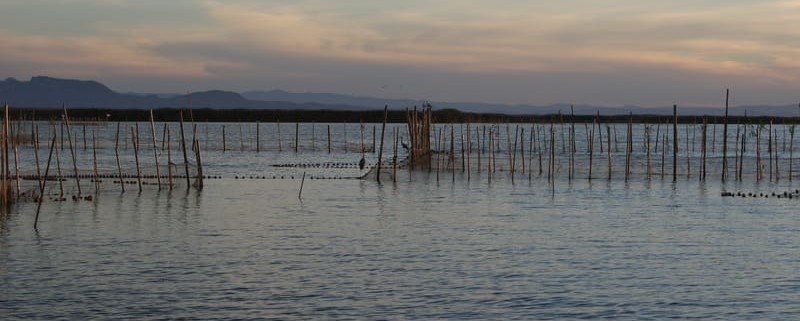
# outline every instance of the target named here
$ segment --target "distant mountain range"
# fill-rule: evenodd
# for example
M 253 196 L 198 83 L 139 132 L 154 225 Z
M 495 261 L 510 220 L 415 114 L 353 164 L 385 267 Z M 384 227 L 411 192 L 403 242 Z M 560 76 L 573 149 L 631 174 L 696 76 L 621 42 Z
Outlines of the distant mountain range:
M 261 91 L 250 91 L 242 93 L 217 90 L 180 94 L 119 93 L 96 81 L 62 79 L 43 76 L 36 76 L 27 81 L 21 81 L 11 78 L 0 81 L 0 101 L 16 107 L 58 108 L 64 105 L 71 108 L 105 108 L 112 109 L 131 108 L 135 109 L 172 108 L 202 108 L 229 109 L 237 108 L 248 109 L 283 109 L 370 110 L 381 109 L 386 105 L 393 109 L 402 109 L 415 106 L 421 106 L 426 101 L 407 99 L 390 99 L 374 97 L 365 97 L 328 93 L 294 93 L 281 90 Z M 431 102 L 435 109 L 456 109 L 466 112 L 514 114 L 550 114 L 559 113 L 570 114 L 572 107 L 568 104 L 558 104 L 542 106 L 462 102 Z M 641 114 L 666 115 L 672 113 L 672 107 L 656 107 L 652 108 L 635 106 L 609 107 L 605 106 L 575 105 L 574 112 L 582 115 L 599 113 L 603 115 Z M 729 114 L 759 116 L 800 116 L 800 110 L 797 105 L 765 106 L 737 106 L 730 109 Z M 679 112 L 683 115 L 724 115 L 724 108 L 679 107 Z

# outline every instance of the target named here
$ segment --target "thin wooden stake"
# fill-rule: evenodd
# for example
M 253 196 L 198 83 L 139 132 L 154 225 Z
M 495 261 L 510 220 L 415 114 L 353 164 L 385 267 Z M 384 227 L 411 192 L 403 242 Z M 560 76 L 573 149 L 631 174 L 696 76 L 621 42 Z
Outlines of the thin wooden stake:
M 79 174 L 77 166 L 77 162 L 71 136 L 71 132 L 69 118 L 66 108 L 62 106 L 64 112 L 64 116 L 68 138 L 69 145 L 72 158 L 73 166 L 75 177 L 76 184 L 78 191 L 78 197 L 80 197 L 82 193 L 80 183 Z M 6 111 L 6 118 L 8 114 Z
M 122 192 L 126 191 L 125 190 L 125 181 L 124 183 L 119 156 L 119 142 L 120 124 L 121 123 L 117 122 L 117 128 L 115 138 L 115 152 L 116 162 L 118 169 L 118 176 L 121 187 Z
M 38 227 L 38 220 L 41 208 L 41 205 L 44 199 L 44 196 L 46 184 L 46 178 L 42 183 L 40 187 L 40 191 L 39 196 L 35 218 L 34 227 L 35 231 Z M 50 145 L 50 150 L 46 167 L 45 174 L 45 179 L 49 173 L 50 162 L 52 157 L 54 147 L 56 143 L 56 137 L 54 134 L 52 141 Z
M 298 195 L 298 200 L 299 198 L 302 202 L 302 194 L 306 173 L 304 170 L 303 175 L 301 181 L 301 183 Z
M 157 181 L 158 189 L 161 190 L 161 180 L 158 158 L 156 135 L 155 128 L 153 112 L 151 108 L 150 113 L 150 119 L 151 129 L 153 144 L 153 149 Z
M 188 158 L 186 148 L 184 128 L 183 119 L 183 113 L 182 109 L 179 113 L 179 121 L 181 137 L 181 145 L 183 153 L 184 166 L 185 172 L 185 177 L 187 185 L 187 190 L 191 185 L 188 164 Z
M 141 170 L 140 169 L 138 157 L 139 144 L 138 129 L 138 122 L 135 127 L 131 127 L 131 134 L 133 138 L 133 145 L 134 151 L 135 161 L 137 176 L 137 180 L 139 192 L 143 192 L 142 191 Z M 197 146 L 194 147 L 197 148 Z
M 380 183 L 380 177 L 382 158 L 384 141 L 385 129 L 388 116 L 388 106 L 385 106 L 383 123 L 381 135 L 380 149 L 378 153 L 377 173 L 377 182 Z

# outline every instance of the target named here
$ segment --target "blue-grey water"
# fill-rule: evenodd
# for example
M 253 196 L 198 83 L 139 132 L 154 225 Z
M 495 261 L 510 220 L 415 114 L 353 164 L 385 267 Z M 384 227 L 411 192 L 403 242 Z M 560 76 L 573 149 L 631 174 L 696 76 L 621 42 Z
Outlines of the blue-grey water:
M 12 204 L 0 218 L 0 319 L 367 319 L 495 319 L 499 320 L 596 319 L 797 319 L 800 315 L 800 221 L 796 220 L 800 198 L 720 197 L 723 191 L 766 193 L 794 191 L 800 184 L 787 180 L 788 158 L 780 163 L 783 179 L 756 181 L 751 170 L 745 180 L 720 182 L 719 166 L 710 168 L 706 182 L 699 181 L 696 171 L 671 181 L 671 158 L 664 180 L 656 173 L 648 180 L 641 156 L 628 183 L 623 177 L 624 147 L 615 156 L 613 179 L 607 180 L 606 153 L 594 164 L 595 180 L 587 180 L 585 141 L 580 146 L 576 178 L 568 179 L 566 155 L 560 155 L 555 184 L 548 183 L 546 163 L 543 174 L 516 173 L 512 184 L 508 170 L 495 172 L 490 182 L 486 172 L 440 170 L 438 181 L 436 171 L 399 169 L 395 183 L 386 171 L 381 184 L 372 179 L 306 179 L 299 199 L 302 172 L 326 178 L 348 178 L 363 173 L 356 168 L 308 168 L 271 166 L 277 164 L 356 163 L 362 154 L 355 149 L 345 153 L 342 127 L 336 135 L 339 146 L 328 155 L 323 125 L 317 124 L 314 151 L 306 140 L 297 154 L 293 150 L 294 126 L 286 125 L 280 153 L 272 140 L 256 153 L 252 145 L 240 150 L 237 123 L 226 126 L 234 150 L 221 151 L 220 142 L 202 142 L 204 173 L 223 178 L 206 180 L 202 191 L 179 184 L 172 190 L 146 185 L 140 193 L 134 183 L 123 192 L 107 178 L 95 194 L 93 183 L 83 180 L 84 194 L 95 195 L 94 201 L 43 201 L 38 230 L 33 229 L 36 202 L 22 201 Z M 103 172 L 116 173 L 112 125 L 97 127 L 106 132 L 98 161 Z M 140 136 L 151 140 L 140 152 L 141 163 L 152 163 L 152 138 L 142 125 Z M 93 158 L 78 139 L 81 169 L 89 168 Z M 350 124 L 347 141 L 360 148 L 358 124 Z M 124 168 L 133 169 L 132 150 L 122 149 Z M 67 148 L 61 158 L 64 174 L 72 170 Z M 68 196 L 76 193 L 74 181 L 63 182 Z M 58 183 L 48 182 L 48 194 L 58 194 Z M 30 164 L 30 146 L 20 154 Z M 374 164 L 377 154 L 365 153 L 369 163 Z M 508 159 L 500 158 L 497 167 L 508 166 Z M 365 139 L 371 145 L 371 129 Z

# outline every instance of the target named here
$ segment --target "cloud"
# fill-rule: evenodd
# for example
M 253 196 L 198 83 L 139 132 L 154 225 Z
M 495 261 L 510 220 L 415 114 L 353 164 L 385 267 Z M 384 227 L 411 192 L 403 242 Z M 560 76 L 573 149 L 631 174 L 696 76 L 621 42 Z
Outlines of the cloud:
M 461 90 L 476 95 L 474 88 L 487 86 L 483 93 L 494 91 L 506 93 L 509 101 L 553 100 L 571 96 L 554 88 L 531 97 L 524 84 L 546 86 L 546 81 L 559 78 L 560 87 L 578 84 L 571 92 L 603 87 L 610 97 L 625 92 L 636 79 L 653 78 L 652 84 L 693 87 L 703 81 L 707 87 L 722 86 L 733 81 L 752 88 L 772 86 L 784 92 L 797 92 L 800 75 L 800 4 L 797 0 L 767 1 L 691 1 L 649 2 L 621 0 L 612 3 L 584 0 L 564 0 L 554 3 L 508 0 L 489 2 L 473 0 L 412 0 L 388 2 L 367 0 L 329 1 L 179 0 L 166 3 L 150 0 L 105 2 L 97 0 L 49 0 L 44 4 L 10 0 L 0 10 L 42 13 L 45 8 L 70 12 L 67 23 L 38 19 L 36 25 L 24 25 L 24 14 L 12 26 L 0 20 L 1 72 L 25 73 L 101 79 L 162 77 L 187 82 L 198 81 L 214 87 L 254 88 L 259 79 L 276 87 L 317 85 L 308 89 L 340 88 L 342 92 L 355 92 L 366 84 L 392 81 L 398 75 L 426 76 L 436 80 L 416 89 L 417 96 L 438 92 L 449 93 L 456 100 Z M 519 92 L 512 96 L 506 78 Z M 490 83 L 465 79 L 493 79 Z M 613 88 L 613 81 L 625 82 Z
M 0 47 L 0 55 L 6 61 L 29 66 L 40 69 L 45 73 L 63 74 L 88 77 L 103 73 L 135 74 L 159 76 L 166 75 L 203 76 L 202 64 L 188 62 L 180 63 L 163 57 L 155 56 L 143 49 L 140 43 L 127 43 L 94 37 L 71 37 L 67 38 L 42 36 L 17 36 L 0 32 L 0 40 L 4 45 Z
M 227 2 L 206 2 L 209 14 L 227 34 L 227 39 L 258 51 L 314 58 L 384 63 L 484 73 L 515 71 L 541 72 L 564 71 L 608 71 L 609 67 L 627 66 L 631 68 L 653 66 L 703 72 L 722 75 L 757 75 L 778 80 L 799 80 L 790 62 L 800 60 L 796 44 L 780 41 L 797 36 L 800 25 L 781 14 L 767 16 L 771 6 L 732 6 L 728 9 L 714 8 L 689 12 L 653 12 L 641 9 L 622 15 L 612 9 L 550 15 L 538 15 L 534 12 L 526 16 L 489 10 L 484 16 L 476 12 L 470 20 L 454 18 L 445 14 L 427 13 L 418 8 L 407 11 L 383 12 L 369 18 L 356 19 L 330 12 L 320 13 L 294 6 L 281 6 L 266 9 Z M 459 2 L 446 2 L 443 12 L 464 7 Z M 763 13 L 753 18 L 752 11 Z

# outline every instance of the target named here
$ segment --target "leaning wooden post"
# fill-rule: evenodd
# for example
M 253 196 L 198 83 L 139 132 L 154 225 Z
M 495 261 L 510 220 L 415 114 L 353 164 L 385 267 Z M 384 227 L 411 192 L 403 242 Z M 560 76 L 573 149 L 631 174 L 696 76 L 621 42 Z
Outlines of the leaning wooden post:
M 703 117 L 702 134 L 702 141 L 701 146 L 702 150 L 701 153 L 702 157 L 701 174 L 700 180 L 704 182 L 706 178 L 706 174 L 707 168 L 706 170 L 707 154 L 707 119 Z M 737 135 L 737 142 L 738 140 L 738 133 Z
M 673 182 L 677 182 L 677 164 L 678 142 L 678 131 L 677 126 L 678 122 L 677 109 L 677 105 L 673 105 L 673 116 L 674 120 L 673 125 Z
M 302 192 L 304 184 L 306 173 L 304 170 L 303 175 L 301 181 L 301 183 L 298 195 L 298 200 L 299 198 L 302 202 Z
M 138 131 L 138 123 L 136 123 L 136 126 L 131 128 L 131 132 L 133 139 L 133 145 L 134 151 L 135 161 L 137 176 L 137 180 L 139 191 L 140 193 L 142 190 L 141 172 L 138 157 L 139 142 Z
M 42 179 L 39 161 L 39 154 L 38 150 L 39 148 L 39 144 L 38 129 L 34 127 L 32 127 L 33 146 L 34 150 L 35 162 L 36 168 L 36 172 L 39 183 L 39 187 L 41 187 L 42 183 Z
M 454 132 L 454 127 L 451 123 L 450 148 L 450 156 L 449 158 L 451 163 L 452 175 L 452 181 L 454 184 L 455 180 L 456 171 L 455 168 L 455 148 L 454 137 L 455 139 Z
M 15 173 L 16 193 L 16 198 L 19 198 L 21 194 L 21 181 L 19 171 L 19 158 L 18 141 L 18 137 L 15 137 L 12 141 L 14 156 Z
M 723 183 L 726 179 L 727 173 L 727 143 L 728 121 L 729 99 L 729 89 L 726 89 L 725 113 L 723 131 L 723 148 L 722 173 L 721 175 Z
M 789 161 L 789 181 L 792 181 L 793 168 L 792 164 L 793 160 L 793 144 L 795 133 L 795 124 L 792 124 L 789 129 L 790 136 L 789 153 L 790 154 Z
M 64 188 L 63 184 L 64 180 L 60 164 L 60 156 L 59 151 L 60 147 L 57 145 L 55 149 L 56 156 L 57 178 L 57 179 L 59 183 L 59 193 L 60 191 L 59 197 L 63 199 L 64 193 Z M 57 132 L 56 134 L 54 129 L 54 134 L 57 138 Z M 63 142 L 63 138 L 61 138 L 62 143 Z
M 768 154 L 769 176 L 769 180 L 772 181 L 773 179 L 773 150 L 775 146 L 774 147 L 773 140 L 773 133 L 772 120 L 770 120 L 770 123 L 768 129 Z
M 86 129 L 86 124 L 84 123 L 82 124 L 83 136 L 83 149 L 86 150 L 87 150 L 87 146 Z
M 382 155 L 383 151 L 384 139 L 385 130 L 388 114 L 388 105 L 386 105 L 384 111 L 384 116 L 382 129 L 381 134 L 380 148 L 378 152 L 377 172 L 376 174 L 377 178 L 377 182 L 380 183 L 380 175 L 381 171 Z
M 119 142 L 120 124 L 121 123 L 117 122 L 117 127 L 115 139 L 115 152 L 116 162 L 118 169 L 118 176 L 121 187 L 122 192 L 126 191 L 125 190 L 125 181 L 124 183 L 119 156 Z
M 68 140 L 72 158 L 73 166 L 78 193 L 78 197 L 82 195 L 78 171 L 76 157 L 72 141 L 71 134 L 69 119 L 66 108 L 62 105 L 64 113 L 64 118 L 67 132 L 68 136 Z M 8 113 L 6 109 L 6 118 L 8 117 Z
M 97 167 L 97 156 L 96 151 L 97 147 L 96 140 L 96 134 L 94 128 L 92 128 L 92 142 L 93 150 L 92 148 L 93 158 L 93 175 L 95 186 L 95 197 L 99 192 L 99 177 Z
M 594 139 L 595 125 L 593 124 L 590 131 L 589 136 L 589 145 L 588 149 L 589 154 L 588 175 L 588 180 L 592 181 L 593 161 L 593 157 L 594 149 L 593 151 L 594 143 Z
M 611 138 L 612 140 L 611 133 L 611 129 L 610 125 L 606 125 L 607 133 L 607 150 L 608 180 L 610 181 L 612 177 L 613 166 L 612 157 Z
M 200 148 L 199 144 L 196 144 L 195 155 L 196 159 L 197 175 L 196 186 L 198 190 L 202 190 L 204 185 L 203 182 L 203 174 Z
M 42 202 L 43 202 L 46 183 L 47 179 L 46 179 L 49 173 L 49 169 L 52 156 L 54 147 L 56 142 L 56 137 L 54 134 L 52 141 L 50 145 L 50 150 L 46 167 L 45 174 L 45 178 L 40 187 L 39 199 L 38 200 L 36 215 L 35 216 L 34 229 L 37 229 L 38 225 L 38 219 L 40 212 Z
M 399 132 L 400 132 L 399 128 L 394 128 L 394 155 L 393 159 L 392 178 L 393 183 L 396 183 L 397 166 L 398 160 L 398 150 Z M 373 153 L 375 149 L 375 146 L 373 143 Z M 373 128 L 374 130 L 374 125 Z
M 188 159 L 186 150 L 185 137 L 183 119 L 183 113 L 181 110 L 179 113 L 179 121 L 181 137 L 181 145 L 183 153 L 184 166 L 185 170 L 185 175 L 187 186 L 187 188 L 191 186 L 188 164 Z
M 152 108 L 150 111 L 150 119 L 151 129 L 153 144 L 153 149 L 156 172 L 156 175 L 158 187 L 159 191 L 161 189 L 160 172 L 158 159 L 158 155 L 156 137 L 155 127 L 154 122 L 154 118 Z
M 171 153 L 171 147 L 170 136 L 169 127 L 165 127 L 166 137 L 166 143 L 168 162 L 168 167 L 167 165 L 168 173 L 168 179 L 169 189 L 172 190 L 173 186 L 172 162 Z

